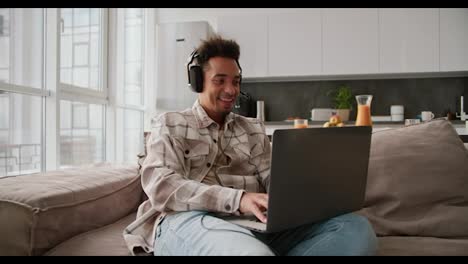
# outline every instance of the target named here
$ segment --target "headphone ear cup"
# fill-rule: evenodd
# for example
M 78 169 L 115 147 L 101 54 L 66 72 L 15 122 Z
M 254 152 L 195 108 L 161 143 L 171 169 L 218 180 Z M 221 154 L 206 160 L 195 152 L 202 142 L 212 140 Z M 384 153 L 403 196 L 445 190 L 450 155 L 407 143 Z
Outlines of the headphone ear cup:
M 201 67 L 197 65 L 191 66 L 189 71 L 190 77 L 190 84 L 193 91 L 197 93 L 201 93 L 203 90 L 203 75 Z

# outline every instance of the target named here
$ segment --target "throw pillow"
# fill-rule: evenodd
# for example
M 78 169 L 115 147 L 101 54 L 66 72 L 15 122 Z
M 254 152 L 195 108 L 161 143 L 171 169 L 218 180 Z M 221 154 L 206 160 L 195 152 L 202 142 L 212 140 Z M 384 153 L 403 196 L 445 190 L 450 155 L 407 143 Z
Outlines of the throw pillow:
M 436 120 L 429 122 L 396 129 L 384 130 L 373 133 L 372 137 L 365 206 L 360 212 L 366 216 L 373 225 L 377 234 L 381 236 L 397 235 L 414 236 L 460 237 L 468 237 L 468 152 L 451 123 L 445 120 Z

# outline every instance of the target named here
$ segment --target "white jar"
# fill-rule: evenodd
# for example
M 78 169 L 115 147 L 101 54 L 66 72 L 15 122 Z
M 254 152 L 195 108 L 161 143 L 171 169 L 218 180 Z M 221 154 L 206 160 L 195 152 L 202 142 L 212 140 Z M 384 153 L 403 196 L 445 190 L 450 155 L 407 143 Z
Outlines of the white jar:
M 404 121 L 404 109 L 403 105 L 392 105 L 390 110 L 391 114 L 391 120 L 394 121 L 401 122 L 399 121 Z
M 404 107 L 401 105 L 392 105 L 390 111 L 392 116 L 393 115 L 404 115 Z
M 403 121 L 404 119 L 404 115 L 402 114 L 392 114 L 391 116 L 391 120 L 394 121 Z

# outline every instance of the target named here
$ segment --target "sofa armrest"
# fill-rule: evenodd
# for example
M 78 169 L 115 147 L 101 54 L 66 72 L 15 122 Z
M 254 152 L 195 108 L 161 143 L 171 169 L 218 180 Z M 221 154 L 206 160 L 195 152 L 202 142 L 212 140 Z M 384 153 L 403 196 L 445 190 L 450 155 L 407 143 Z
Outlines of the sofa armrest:
M 0 239 L 0 255 L 40 255 L 58 244 L 75 235 L 112 223 L 136 210 L 141 202 L 142 192 L 141 184 L 137 166 L 104 164 L 85 167 L 12 177 L 0 179 L 0 236 L 8 239 Z

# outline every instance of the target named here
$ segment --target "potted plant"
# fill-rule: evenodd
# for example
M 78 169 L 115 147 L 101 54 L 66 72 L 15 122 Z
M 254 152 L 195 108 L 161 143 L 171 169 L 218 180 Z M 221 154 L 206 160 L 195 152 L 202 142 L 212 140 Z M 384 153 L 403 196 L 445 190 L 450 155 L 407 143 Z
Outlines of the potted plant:
M 342 85 L 336 90 L 331 92 L 332 97 L 334 105 L 336 110 L 336 114 L 339 115 L 342 121 L 349 121 L 349 116 L 352 109 L 353 97 L 351 90 L 348 86 L 344 85 Z

